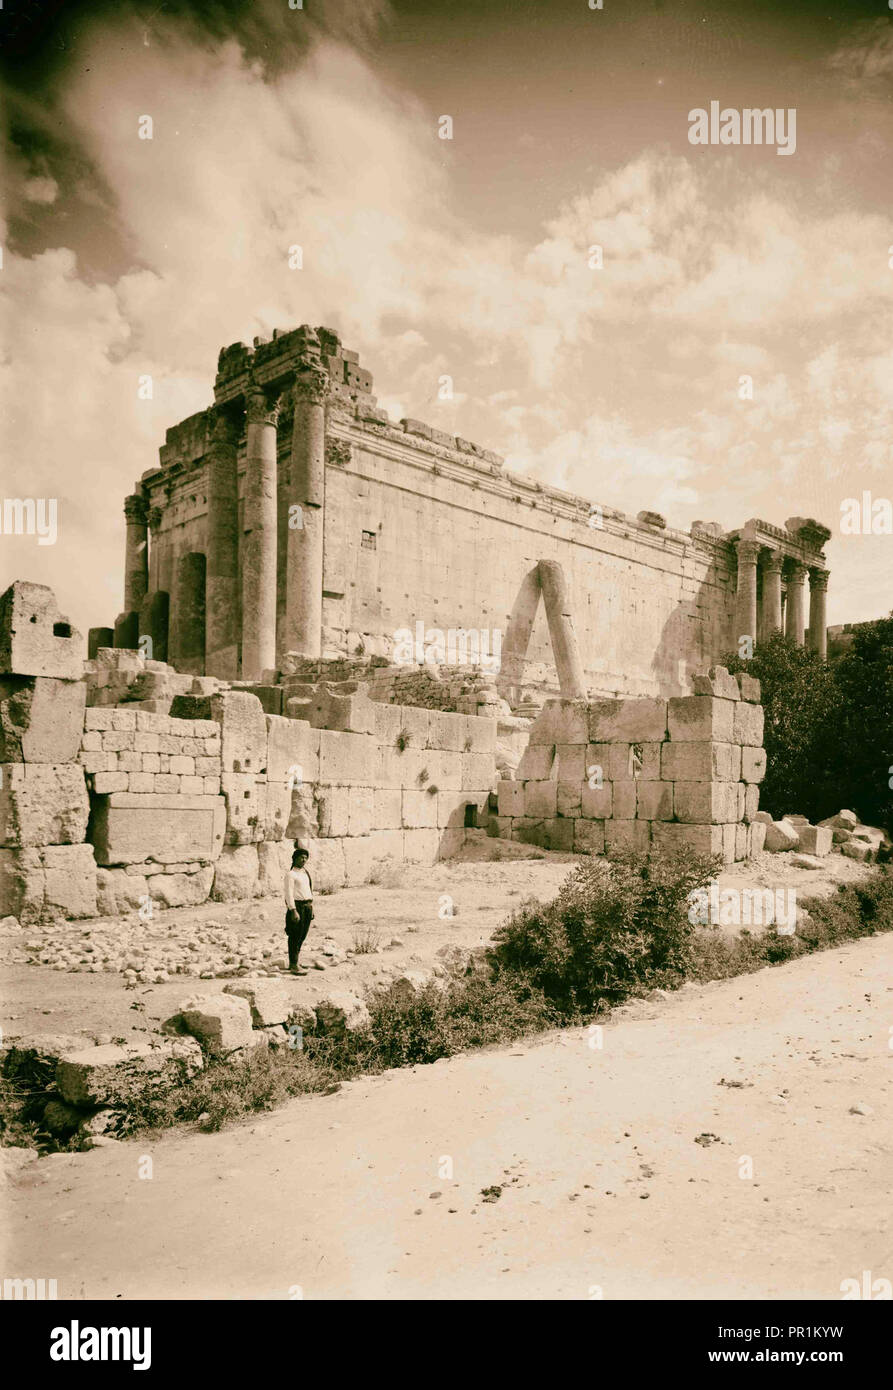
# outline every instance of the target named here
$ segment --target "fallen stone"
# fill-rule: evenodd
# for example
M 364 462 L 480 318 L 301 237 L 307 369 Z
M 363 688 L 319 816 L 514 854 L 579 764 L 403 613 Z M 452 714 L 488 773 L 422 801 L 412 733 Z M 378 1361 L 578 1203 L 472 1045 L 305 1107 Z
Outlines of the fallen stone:
M 322 1033 L 337 1035 L 345 1031 L 356 1032 L 369 1027 L 371 1019 L 367 1005 L 357 994 L 345 990 L 330 993 L 316 1004 L 317 1025 Z
M 789 862 L 791 866 L 811 870 L 818 870 L 823 867 L 821 859 L 811 854 L 810 853 L 792 853 Z
M 840 846 L 840 852 L 845 856 L 859 862 L 868 862 L 873 858 L 874 852 L 870 844 L 865 842 L 854 839 Z
M 859 824 L 857 815 L 853 811 L 847 810 L 841 810 L 839 813 L 820 822 L 820 826 L 825 827 L 853 830 Z
M 176 1015 L 166 1021 L 162 1028 L 166 1031 L 176 1031 L 179 1023 L 183 1030 L 215 1050 L 228 1052 L 253 1043 L 251 1010 L 247 1000 L 224 993 L 195 996 L 185 1001 Z
M 84 1049 L 67 1054 L 59 1060 L 56 1071 L 56 1083 L 63 1099 L 72 1105 L 126 1107 L 132 1099 L 150 1089 L 166 1088 L 202 1069 L 201 1049 L 188 1038 L 159 1038 L 154 1040 L 123 1045 L 112 1044 Z
M 252 1022 L 255 1028 L 283 1024 L 292 1017 L 295 1009 L 294 986 L 285 981 L 271 979 L 247 980 L 225 985 L 223 993 L 246 1000 L 250 1008 Z
M 825 827 L 818 827 L 808 824 L 799 827 L 798 844 L 799 849 L 809 855 L 824 856 L 830 853 L 833 841 L 832 831 Z
M 798 832 L 788 819 L 784 818 L 779 821 L 774 821 L 766 827 L 766 836 L 763 848 L 770 852 L 782 852 L 795 849 L 798 843 Z

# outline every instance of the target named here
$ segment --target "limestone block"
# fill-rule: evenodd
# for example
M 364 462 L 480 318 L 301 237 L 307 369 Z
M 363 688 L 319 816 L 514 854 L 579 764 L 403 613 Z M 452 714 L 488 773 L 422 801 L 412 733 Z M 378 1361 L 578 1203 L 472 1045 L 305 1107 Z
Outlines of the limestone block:
M 517 818 L 497 816 L 490 818 L 489 834 L 494 837 L 510 840 L 514 839 L 513 827 Z
M 470 715 L 466 719 L 466 740 L 465 747 L 467 751 L 495 756 L 497 732 L 497 719 Z
M 222 771 L 230 773 L 248 773 L 257 774 L 265 772 L 267 756 L 267 732 L 266 717 L 259 699 L 251 693 L 242 691 L 229 691 L 208 697 L 207 704 L 210 717 L 220 725 Z
M 539 819 L 555 817 L 557 813 L 557 783 L 553 781 L 524 781 L 524 793 L 525 817 Z
M 318 835 L 318 808 L 314 789 L 307 785 L 292 787 L 290 812 L 284 833 L 286 839 L 312 838 Z
M 426 864 L 432 864 L 436 861 L 439 849 L 440 837 L 438 830 L 421 828 L 403 830 L 404 858 L 407 862 L 414 862 Z
M 352 837 L 359 836 L 368 836 L 374 826 L 374 801 L 372 787 L 356 787 L 350 789 L 348 801 L 348 835 Z
M 319 775 L 319 731 L 306 722 L 273 715 L 266 715 L 267 745 L 266 767 L 268 780 L 276 782 L 317 782 Z
M 497 787 L 498 803 L 498 814 L 502 817 L 524 816 L 524 782 L 500 780 Z
M 225 845 L 215 863 L 213 885 L 211 895 L 215 901 L 224 902 L 250 899 L 254 896 L 258 877 L 258 850 L 254 844 L 240 845 Z
M 258 863 L 258 877 L 254 893 L 260 897 L 282 895 L 285 876 L 291 864 L 293 845 L 291 840 L 262 841 L 257 845 Z
M 875 852 L 869 842 L 853 839 L 840 845 L 840 852 L 845 856 L 861 862 L 871 861 Z
M 333 990 L 327 992 L 326 997 L 316 1004 L 315 1009 L 320 1032 L 337 1036 L 346 1032 L 357 1032 L 368 1028 L 371 1021 L 368 1008 L 360 996 L 347 990 Z
M 555 769 L 557 775 L 555 746 L 550 744 L 535 744 L 531 742 L 524 751 L 519 762 L 516 775 L 519 781 L 534 780 L 547 780 L 551 778 Z
M 733 744 L 709 741 L 669 742 L 662 745 L 661 766 L 663 780 L 670 781 L 738 781 L 734 775 Z
M 373 831 L 370 837 L 372 847 L 373 865 L 385 860 L 389 860 L 398 863 L 403 863 L 403 832 L 399 829 L 390 828 Z
M 574 833 L 573 848 L 574 852 L 582 854 L 603 854 L 605 847 L 605 826 L 604 821 L 579 819 L 574 822 Z
M 198 995 L 184 1001 L 178 1013 L 171 1022 L 179 1021 L 184 1030 L 214 1050 L 227 1052 L 252 1044 L 252 1017 L 248 1000 L 221 992 Z
M 85 837 L 89 812 L 89 802 L 83 770 L 78 764 L 7 763 L 0 765 L 0 844 L 22 848 L 82 842 Z
M 345 871 L 345 887 L 359 886 L 368 882 L 371 875 L 374 861 L 375 847 L 370 834 L 346 837 L 342 842 Z
M 318 834 L 324 838 L 341 838 L 349 834 L 349 789 L 345 786 L 320 786 L 316 789 L 316 800 L 318 816 Z
M 734 856 L 736 861 L 740 861 L 746 859 L 748 854 L 748 826 L 739 823 L 735 827 L 735 839 Z
M 580 784 L 584 781 L 587 745 L 569 744 L 562 744 L 555 747 L 555 760 L 552 768 L 546 776 L 554 774 L 559 782 Z
M 745 784 L 740 782 L 735 784 L 737 797 L 737 810 L 735 819 L 738 821 L 744 821 L 746 807 L 745 788 Z
M 644 820 L 622 819 L 613 819 L 605 822 L 605 852 L 609 855 L 631 850 L 646 851 L 651 843 L 651 823 Z
M 416 829 L 437 828 L 438 817 L 437 794 L 431 795 L 427 791 L 406 789 L 402 794 L 402 824 L 404 829 Z
M 734 823 L 726 823 L 722 825 L 723 841 L 723 859 L 726 864 L 735 862 L 737 842 L 738 825 Z
M 429 722 L 429 710 L 413 706 L 400 706 L 401 716 L 400 729 L 398 737 L 405 748 L 424 749 L 428 746 Z
M 75 760 L 81 747 L 86 696 L 86 683 L 82 681 L 67 681 L 50 678 L 6 676 L 0 678 L 0 763 L 13 762 L 46 763 L 58 765 Z
M 427 748 L 459 752 L 464 751 L 468 736 L 467 716 L 459 713 L 431 710 L 428 714 Z
M 96 863 L 91 846 L 86 845 L 49 845 L 42 849 L 41 855 L 44 871 L 44 915 L 61 915 L 72 920 L 97 916 Z
M 667 701 L 659 698 L 646 697 L 633 699 L 611 700 L 594 702 L 589 709 L 589 742 L 623 742 L 627 743 L 662 742 L 667 736 Z
M 837 815 L 827 818 L 819 823 L 820 827 L 829 827 L 833 829 L 841 829 L 853 831 L 859 824 L 857 815 L 853 811 L 847 810 L 841 810 Z
M 226 806 L 226 843 L 233 845 L 254 843 L 263 838 L 266 809 L 266 784 L 251 773 L 224 773 L 221 779 L 221 787 Z
M 748 857 L 752 857 L 761 852 L 764 848 L 766 832 L 766 824 L 762 822 L 752 822 L 748 827 L 748 842 L 747 847 Z
M 0 915 L 16 917 L 22 925 L 40 922 L 44 911 L 45 872 L 43 866 L 41 851 L 35 848 L 20 850 L 0 848 Z
M 465 784 L 463 776 L 464 754 L 454 750 L 428 750 L 420 755 L 422 762 L 422 780 L 420 784 L 437 786 L 441 791 L 460 791 Z M 486 785 L 490 785 L 491 778 L 495 778 L 495 769 L 492 764 L 486 779 Z M 470 777 L 478 774 L 472 771 Z M 423 776 L 428 773 L 427 779 Z
M 245 1000 L 249 1006 L 253 1027 L 258 1028 L 286 1024 L 293 1016 L 298 1005 L 296 988 L 293 982 L 268 978 L 255 980 L 247 979 L 234 981 L 224 986 L 223 993 Z
M 345 885 L 345 863 L 342 839 L 311 839 L 309 843 L 310 852 L 308 866 L 312 877 L 315 894 L 332 891 Z
M 739 818 L 747 822 L 752 822 L 754 815 L 758 814 L 760 790 L 758 785 L 754 784 L 739 784 L 739 787 L 745 785 L 744 810 L 743 815 Z
M 805 853 L 822 857 L 830 853 L 833 842 L 832 830 L 826 827 L 807 825 L 798 828 L 798 848 Z
M 783 852 L 797 848 L 799 838 L 797 829 L 786 818 L 779 821 L 774 821 L 767 825 L 764 845 L 766 850 L 772 852 Z
M 655 844 L 669 851 L 682 846 L 687 846 L 697 854 L 708 856 L 723 854 L 723 826 L 703 824 L 696 825 L 667 822 L 653 822 L 653 837 Z
M 530 732 L 530 744 L 586 744 L 589 740 L 589 707 L 585 701 L 552 699 L 546 701 Z
M 604 782 L 600 788 L 591 786 L 588 781 L 583 783 L 581 790 L 581 813 L 584 818 L 597 820 L 610 819 L 613 815 L 613 782 Z
M 737 707 L 733 702 L 705 696 L 694 696 L 672 697 L 668 702 L 668 726 L 671 741 L 690 742 L 716 742 L 733 743 L 734 712 Z
M 741 748 L 741 776 L 743 781 L 750 783 L 761 783 L 765 776 L 767 763 L 766 751 L 763 747 L 747 746 Z
M 636 790 L 637 785 L 635 781 L 629 780 L 613 781 L 613 819 L 618 820 L 635 820 L 637 799 Z
M 59 1092 L 69 1104 L 81 1106 L 111 1106 L 122 1109 L 148 1089 L 164 1089 L 200 1072 L 203 1064 L 200 1046 L 193 1038 L 160 1038 L 123 1045 L 113 1044 L 86 1047 L 67 1052 L 58 1060 L 55 1077 Z
M 402 726 L 402 712 L 400 706 L 373 702 L 373 713 L 374 731 L 378 743 L 390 747 L 394 747 Z
M 713 687 L 712 693 L 717 697 L 735 700 L 739 700 L 739 687 L 736 677 L 730 674 L 727 668 L 720 666 L 711 666 L 708 671 L 708 675 Z
M 93 790 L 96 794 L 105 795 L 117 792 L 126 792 L 129 788 L 129 777 L 127 772 L 116 772 L 96 773 L 93 777 Z M 174 789 L 179 790 L 179 781 Z
M 739 701 L 734 706 L 733 742 L 750 747 L 762 747 L 764 732 L 764 713 L 762 705 Z
M 495 785 L 496 775 L 494 755 L 479 753 L 464 752 L 460 754 L 461 782 L 462 788 L 471 790 Z
M 673 819 L 673 783 L 668 781 L 641 781 L 637 785 L 636 815 L 638 819 L 668 821 Z
M 373 824 L 376 829 L 385 830 L 391 830 L 400 829 L 402 825 L 402 793 L 399 789 L 381 788 L 375 788 L 373 792 Z
M 137 874 L 131 875 L 121 868 L 113 869 L 96 867 L 96 885 L 97 911 L 99 916 L 117 916 L 140 909 L 141 901 L 149 895 L 148 883 L 145 876 Z
M 97 797 L 94 804 L 93 845 L 97 862 L 105 866 L 145 862 L 150 859 L 163 863 L 190 862 L 212 862 L 218 855 L 224 842 L 226 823 L 226 809 L 223 797 L 146 794 L 118 792 L 106 797 Z
M 679 782 L 674 783 L 674 805 L 676 817 L 680 822 L 688 824 L 732 823 L 738 820 L 738 784 L 722 782 Z
M 596 743 L 587 745 L 585 757 L 584 774 L 587 781 L 593 776 L 592 769 L 599 766 L 602 770 L 602 781 L 632 780 L 633 763 L 631 757 L 631 745 L 627 743 Z
M 739 689 L 740 699 L 746 701 L 757 704 L 761 703 L 761 685 L 759 679 L 742 672 L 737 674 L 737 681 Z
M 374 737 L 366 734 L 328 730 L 320 730 L 320 755 L 319 778 L 322 783 L 349 785 L 373 785 L 376 780 L 375 774 L 378 749 Z
M 773 823 L 773 818 L 770 813 L 763 811 L 759 811 L 751 818 L 755 822 L 770 825 Z
M 308 711 L 309 721 L 313 728 L 371 734 L 375 729 L 375 710 L 366 690 L 361 689 L 349 694 L 338 692 L 323 683 L 311 700 Z
M 206 865 L 192 872 L 163 873 L 152 875 L 150 885 L 150 896 L 164 908 L 195 906 L 207 901 L 210 895 L 215 876 L 214 865 Z
M 557 791 L 556 810 L 559 817 L 573 818 L 582 816 L 582 781 L 562 781 L 557 784 Z
M 52 590 L 45 586 L 17 580 L 0 597 L 0 676 L 8 675 L 42 677 L 76 681 L 82 677 L 84 669 L 82 636 L 60 614 Z

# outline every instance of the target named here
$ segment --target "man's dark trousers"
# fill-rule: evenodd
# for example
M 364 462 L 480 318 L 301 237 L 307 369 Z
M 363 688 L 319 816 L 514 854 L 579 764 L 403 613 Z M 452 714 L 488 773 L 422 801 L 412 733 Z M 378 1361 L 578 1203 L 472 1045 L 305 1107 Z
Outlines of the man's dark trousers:
M 300 950 L 308 933 L 313 914 L 312 901 L 296 903 L 296 910 L 288 909 L 286 915 L 286 931 L 288 943 L 289 968 L 294 968 L 297 964 Z

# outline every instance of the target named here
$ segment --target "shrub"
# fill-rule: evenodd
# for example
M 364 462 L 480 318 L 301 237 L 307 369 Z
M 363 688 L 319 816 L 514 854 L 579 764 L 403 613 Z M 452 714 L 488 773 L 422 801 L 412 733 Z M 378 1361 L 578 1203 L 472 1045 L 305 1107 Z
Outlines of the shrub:
M 687 967 L 694 928 L 688 917 L 688 895 L 696 888 L 706 886 L 719 869 L 718 860 L 695 855 L 685 847 L 672 855 L 631 853 L 609 862 L 594 860 L 580 865 L 568 876 L 555 899 L 547 904 L 527 903 L 497 930 L 494 940 L 496 962 L 522 974 L 565 1014 L 580 1016 L 620 1000 L 636 990 L 679 982 Z

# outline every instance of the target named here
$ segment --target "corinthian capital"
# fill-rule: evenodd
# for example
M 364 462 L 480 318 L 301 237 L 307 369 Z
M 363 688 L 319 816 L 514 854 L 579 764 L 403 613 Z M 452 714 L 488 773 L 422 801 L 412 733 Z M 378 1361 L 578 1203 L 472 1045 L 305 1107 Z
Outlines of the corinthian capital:
M 264 391 L 258 389 L 250 392 L 247 397 L 246 404 L 247 420 L 249 424 L 261 424 L 273 426 L 277 424 L 279 412 L 279 403 L 278 398 L 271 400 Z
M 327 372 L 317 360 L 310 359 L 300 362 L 296 371 L 293 386 L 295 400 L 315 404 L 324 404 L 328 393 L 329 379 Z
M 143 525 L 147 525 L 147 502 L 143 494 L 134 494 L 126 497 L 124 503 L 124 512 L 127 523 Z
M 742 540 L 738 542 L 737 550 L 739 566 L 744 565 L 756 565 L 759 557 L 760 547 L 757 542 L 748 540 Z
M 811 590 L 827 591 L 829 574 L 828 570 L 815 569 L 809 570 L 810 580 L 810 586 Z

